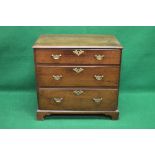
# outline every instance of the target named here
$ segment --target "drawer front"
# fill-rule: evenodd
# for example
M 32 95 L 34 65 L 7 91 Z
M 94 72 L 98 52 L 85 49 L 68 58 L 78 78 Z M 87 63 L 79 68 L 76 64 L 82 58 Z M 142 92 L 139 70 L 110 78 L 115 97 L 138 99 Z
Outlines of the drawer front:
M 44 86 L 88 86 L 118 86 L 119 73 L 119 69 L 121 69 L 117 66 L 74 66 L 61 66 L 57 67 L 53 66 L 42 66 L 37 65 L 37 73 L 38 85 L 43 87 Z
M 117 89 L 74 89 L 64 89 L 44 88 L 40 88 L 39 91 L 39 109 L 42 110 L 78 110 L 76 111 L 85 110 L 94 111 L 115 110 L 117 109 L 117 105 L 118 91 Z
M 36 49 L 35 51 L 36 63 L 40 63 L 55 64 L 120 64 L 120 56 L 121 52 L 120 49 L 110 50 L 104 50 L 98 49 L 100 50 L 94 49 L 81 49 L 83 50 L 76 49 L 78 50 L 70 49 Z

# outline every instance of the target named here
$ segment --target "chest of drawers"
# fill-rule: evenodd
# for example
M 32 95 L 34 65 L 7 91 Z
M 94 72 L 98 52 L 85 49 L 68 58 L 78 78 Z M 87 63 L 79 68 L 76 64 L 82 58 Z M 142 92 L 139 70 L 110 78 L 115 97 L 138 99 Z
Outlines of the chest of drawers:
M 118 41 L 114 36 L 108 35 L 62 35 L 54 35 L 44 35 L 40 36 L 36 42 L 33 47 L 34 51 L 34 56 L 36 76 L 38 102 L 37 119 L 40 120 L 44 119 L 47 115 L 66 114 L 98 114 L 107 116 L 111 116 L 112 119 L 118 119 L 119 114 L 118 107 L 118 101 L 120 69 L 121 55 L 122 51 L 122 47 Z

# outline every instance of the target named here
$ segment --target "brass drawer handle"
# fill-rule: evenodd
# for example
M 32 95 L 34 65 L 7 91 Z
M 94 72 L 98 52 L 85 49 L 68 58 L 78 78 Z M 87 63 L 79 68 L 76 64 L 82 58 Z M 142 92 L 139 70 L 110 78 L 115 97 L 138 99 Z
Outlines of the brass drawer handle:
M 74 71 L 77 73 L 79 73 L 83 71 L 85 69 L 81 68 L 73 68 L 73 72 Z
M 53 98 L 54 102 L 57 103 L 61 103 L 63 100 L 63 98 Z
M 76 90 L 72 92 L 74 93 L 74 94 L 78 96 L 84 93 L 84 91 L 80 90 Z
M 56 60 L 60 59 L 61 55 L 62 54 L 56 54 L 58 55 L 52 54 L 51 57 Z
M 77 55 L 78 56 L 79 56 L 85 52 L 82 50 L 74 50 L 73 53 Z
M 94 75 L 95 79 L 99 81 L 103 79 L 104 77 L 104 75 Z
M 102 96 L 101 98 L 93 98 L 93 101 L 96 103 L 101 103 L 103 99 L 102 100 Z
M 54 80 L 60 80 L 62 77 L 62 75 L 54 75 L 52 76 Z
M 106 56 L 102 55 L 94 55 L 97 61 L 98 60 L 101 60 Z

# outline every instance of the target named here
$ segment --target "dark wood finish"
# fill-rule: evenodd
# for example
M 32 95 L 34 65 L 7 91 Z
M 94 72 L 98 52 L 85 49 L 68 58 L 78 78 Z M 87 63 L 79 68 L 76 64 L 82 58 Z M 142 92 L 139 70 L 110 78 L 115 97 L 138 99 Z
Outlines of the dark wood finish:
M 110 116 L 112 120 L 117 120 L 119 117 L 119 112 L 118 110 L 112 111 L 68 111 L 60 110 L 62 111 L 50 110 L 37 110 L 37 119 L 40 120 L 45 120 L 43 119 L 47 116 L 62 115 L 97 115 Z
M 36 62 L 39 63 L 56 64 L 94 64 L 92 65 L 99 64 L 120 64 L 120 49 L 79 49 L 84 51 L 85 52 L 78 56 L 72 52 L 76 49 L 37 49 L 36 52 Z M 104 55 L 104 58 L 101 60 L 97 60 L 95 57 L 95 55 Z M 58 59 L 57 60 L 53 59 L 52 54 L 57 55 L 61 54 L 61 57 Z
M 118 93 L 117 89 L 74 89 L 56 89 L 40 88 L 39 91 L 39 109 L 42 110 L 66 110 L 83 111 L 81 110 L 90 111 L 108 111 L 108 110 L 112 111 L 117 109 L 117 99 Z M 102 101 L 99 103 L 94 102 L 93 98 L 102 98 Z M 77 95 L 73 92 L 76 90 L 82 90 L 83 92 L 82 94 L 78 95 Z M 54 100 L 54 98 L 62 98 L 62 99 L 61 103 L 56 103 Z
M 37 41 L 33 47 L 34 49 L 34 56 L 36 75 L 37 93 L 38 101 L 37 120 L 43 120 L 45 116 L 54 115 L 68 115 L 78 114 L 99 115 L 110 116 L 113 120 L 118 119 L 119 115 L 118 106 L 119 82 L 121 61 L 122 47 L 114 36 L 94 35 L 46 35 L 40 37 Z M 77 97 L 73 92 L 75 90 L 81 90 L 85 92 Z M 84 69 L 84 70 L 78 74 L 71 69 L 75 68 L 79 68 L 80 67 Z M 79 56 L 73 53 L 73 50 L 83 50 L 84 52 Z M 104 75 L 103 79 L 98 81 L 94 77 L 95 73 L 97 75 Z M 55 80 L 51 77 L 54 75 L 60 75 L 62 74 L 62 78 L 59 80 Z M 93 55 L 104 55 L 104 58 L 101 60 L 97 60 Z M 54 59 L 50 56 L 53 55 L 61 54 L 60 59 Z M 102 102 L 98 103 L 94 102 L 93 98 L 102 98 Z M 53 98 L 62 98 L 63 98 L 62 102 L 60 103 L 54 101 Z
M 119 67 L 117 66 L 57 66 L 37 66 L 38 85 L 43 87 L 44 86 L 118 86 L 119 72 Z M 82 72 L 78 73 L 72 70 L 75 68 L 80 68 L 84 69 Z M 62 75 L 61 79 L 59 80 L 55 80 L 52 76 L 54 75 Z M 96 80 L 95 75 L 102 75 L 104 76 L 102 80 Z

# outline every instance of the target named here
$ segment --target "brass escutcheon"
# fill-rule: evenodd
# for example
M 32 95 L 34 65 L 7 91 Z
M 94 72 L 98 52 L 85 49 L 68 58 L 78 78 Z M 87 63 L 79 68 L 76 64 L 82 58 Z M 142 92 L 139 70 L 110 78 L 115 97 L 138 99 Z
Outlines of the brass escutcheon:
M 83 71 L 85 69 L 81 68 L 73 68 L 73 72 L 74 71 L 77 73 L 79 73 Z
M 85 52 L 82 50 L 74 50 L 73 53 L 77 55 L 78 56 L 79 56 Z
M 80 90 L 74 90 L 73 92 L 74 94 L 79 96 L 80 95 L 84 93 L 84 91 Z

